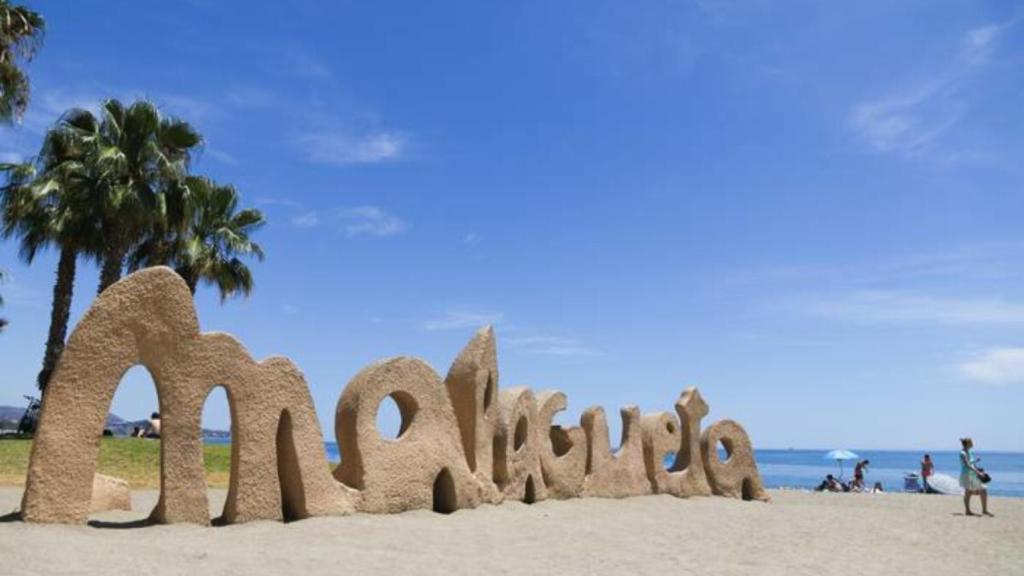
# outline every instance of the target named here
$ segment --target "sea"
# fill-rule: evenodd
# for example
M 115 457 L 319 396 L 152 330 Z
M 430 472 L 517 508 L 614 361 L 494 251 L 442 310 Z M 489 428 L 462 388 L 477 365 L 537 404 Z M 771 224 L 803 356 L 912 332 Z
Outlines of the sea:
M 830 473 L 838 477 L 841 469 L 837 462 L 825 459 L 826 450 L 791 449 L 787 450 L 755 450 L 755 456 L 765 487 L 806 489 L 815 487 Z M 904 486 L 904 476 L 909 473 L 920 474 L 920 463 L 925 451 L 860 450 L 852 449 L 859 457 L 870 461 L 865 479 L 869 487 L 880 481 L 886 491 L 902 491 Z M 981 460 L 977 464 L 992 476 L 992 480 L 988 486 L 989 494 L 994 495 L 1024 498 L 1024 453 L 1002 452 L 985 452 L 975 450 L 974 455 Z M 960 470 L 959 451 L 928 451 L 935 465 L 935 472 L 948 475 L 958 479 Z M 842 468 L 843 479 L 850 480 L 855 461 L 846 461 Z
M 827 450 L 795 449 L 764 449 L 755 451 L 755 457 L 766 488 L 803 489 L 814 489 L 829 473 L 850 480 L 855 461 L 846 461 L 841 468 L 839 463 L 825 458 Z M 873 486 L 875 482 L 880 482 L 886 491 L 903 491 L 905 474 L 920 472 L 920 463 L 925 451 L 863 450 L 852 449 L 859 457 L 870 461 L 866 478 L 867 486 Z M 975 451 L 975 456 L 980 458 L 979 466 L 993 477 L 988 487 L 990 495 L 1024 498 L 1024 453 Z M 930 451 L 936 472 L 959 478 L 959 451 Z M 325 449 L 328 461 L 339 462 L 341 457 L 336 442 L 325 442 Z M 670 467 L 674 459 L 670 456 L 665 459 L 666 467 Z M 210 438 L 208 442 L 219 441 Z

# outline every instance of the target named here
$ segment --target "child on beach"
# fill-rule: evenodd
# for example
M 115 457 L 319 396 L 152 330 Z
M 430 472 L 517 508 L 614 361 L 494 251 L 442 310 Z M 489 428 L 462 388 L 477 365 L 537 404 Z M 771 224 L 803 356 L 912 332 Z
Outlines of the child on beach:
M 987 488 L 980 478 L 980 472 L 977 467 L 977 460 L 972 454 L 973 441 L 970 437 L 961 438 L 962 449 L 960 453 L 961 468 L 960 483 L 964 490 L 965 515 L 970 516 L 976 515 L 970 510 L 970 500 L 972 495 L 979 494 L 982 506 L 982 514 L 986 516 L 994 516 L 987 509 Z

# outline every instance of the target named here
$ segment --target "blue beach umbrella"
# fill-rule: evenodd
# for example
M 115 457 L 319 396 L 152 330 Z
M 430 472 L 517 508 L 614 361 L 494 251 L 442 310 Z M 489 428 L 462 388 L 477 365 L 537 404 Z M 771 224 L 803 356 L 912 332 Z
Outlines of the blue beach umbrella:
M 835 449 L 826 453 L 824 457 L 825 459 L 834 460 L 838 462 L 840 466 L 840 479 L 843 479 L 843 461 L 848 460 L 854 460 L 860 457 L 857 454 L 845 449 Z

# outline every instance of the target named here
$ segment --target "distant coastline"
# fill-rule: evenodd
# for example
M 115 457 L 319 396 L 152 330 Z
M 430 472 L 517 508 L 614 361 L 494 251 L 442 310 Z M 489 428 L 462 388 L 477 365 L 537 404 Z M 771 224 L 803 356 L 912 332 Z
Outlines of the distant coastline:
M 135 428 L 145 429 L 149 419 L 127 420 L 115 414 L 108 414 L 105 430 L 109 430 L 115 437 L 130 436 Z M 25 411 L 24 407 L 0 405 L 0 432 L 17 430 L 19 421 Z M 202 428 L 202 434 L 204 438 L 223 439 L 230 439 L 230 431 Z
M 759 469 L 766 488 L 808 490 L 814 488 L 826 474 L 840 474 L 838 465 L 822 458 L 827 450 L 799 449 L 754 449 Z M 917 472 L 920 459 L 925 452 L 921 450 L 854 450 L 862 457 L 871 460 L 867 478 L 872 482 L 880 481 L 888 492 L 902 492 L 904 474 Z M 1009 452 L 987 451 L 978 453 L 994 478 L 989 490 L 992 495 L 1019 498 L 1024 498 L 1024 452 Z M 934 459 L 937 471 L 954 476 L 958 475 L 958 452 L 933 450 L 928 452 Z M 325 453 L 329 462 L 336 463 L 342 458 L 336 442 L 324 441 Z M 218 444 L 230 443 L 230 436 L 206 439 Z M 670 454 L 665 461 L 666 467 L 671 466 L 673 458 Z M 848 478 L 852 472 L 852 467 L 846 466 L 845 473 Z

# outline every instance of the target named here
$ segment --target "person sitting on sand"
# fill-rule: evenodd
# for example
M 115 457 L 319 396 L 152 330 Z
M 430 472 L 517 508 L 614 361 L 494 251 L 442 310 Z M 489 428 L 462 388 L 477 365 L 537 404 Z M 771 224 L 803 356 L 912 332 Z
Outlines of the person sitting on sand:
M 965 515 L 970 516 L 976 515 L 970 510 L 970 500 L 972 495 L 979 494 L 982 506 L 982 514 L 986 516 L 994 516 L 987 509 L 987 488 L 979 477 L 980 473 L 976 465 L 977 461 L 972 452 L 973 446 L 973 441 L 970 437 L 961 438 L 962 449 L 960 453 L 961 468 L 960 483 L 964 490 Z
M 876 481 L 871 491 L 871 493 L 882 493 L 885 491 L 881 482 Z
M 158 439 L 160 438 L 161 429 L 160 414 L 157 412 L 152 413 L 142 437 Z
M 921 463 L 921 476 L 923 484 L 923 492 L 928 493 L 931 491 L 928 481 L 929 477 L 934 474 L 934 464 L 929 454 L 925 454 Z
M 818 491 L 843 492 L 847 490 L 846 486 L 832 475 L 828 474 L 825 479 L 816 489 Z

